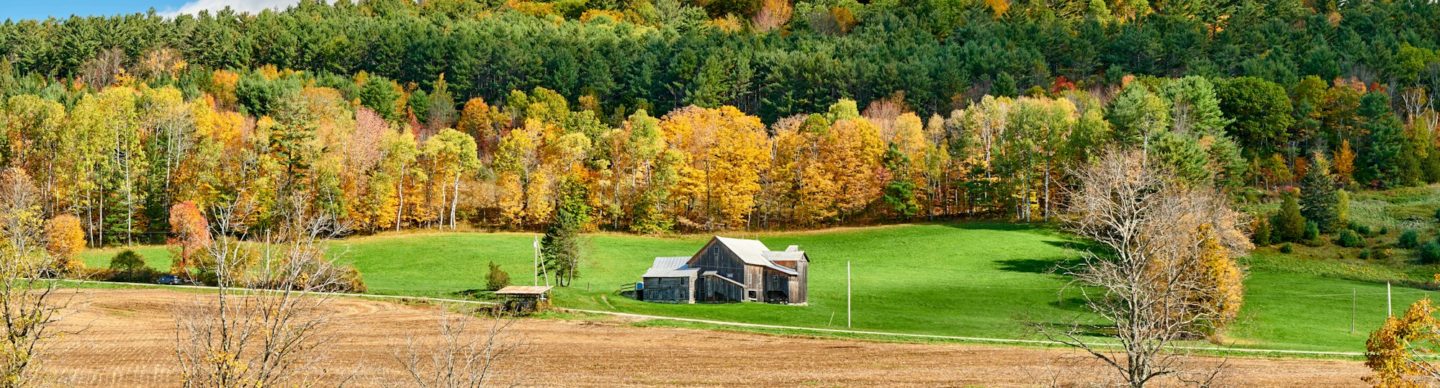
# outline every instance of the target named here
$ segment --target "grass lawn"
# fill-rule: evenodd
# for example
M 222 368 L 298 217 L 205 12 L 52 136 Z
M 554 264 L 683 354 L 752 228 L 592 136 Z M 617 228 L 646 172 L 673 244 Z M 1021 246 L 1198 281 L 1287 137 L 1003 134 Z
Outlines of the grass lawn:
M 853 325 L 856 329 L 944 335 L 1019 338 L 1028 332 L 1018 321 L 1053 322 L 1094 319 L 1081 308 L 1074 290 L 1063 292 L 1068 280 L 1049 271 L 1058 264 L 1078 257 L 1071 240 L 1048 229 L 996 223 L 906 225 L 791 233 L 729 234 L 733 237 L 759 238 L 773 249 L 798 244 L 812 256 L 809 306 L 787 306 L 758 304 L 682 305 L 643 303 L 620 296 L 617 291 L 630 288 L 656 256 L 692 255 L 709 236 L 651 237 L 614 234 L 589 234 L 581 276 L 571 288 L 557 290 L 557 303 L 568 307 L 730 321 L 816 327 L 845 327 L 845 262 L 852 262 L 854 277 Z M 1422 271 L 1355 260 L 1302 259 L 1265 248 L 1248 258 L 1247 303 L 1228 338 L 1240 347 L 1336 351 L 1362 351 L 1367 334 L 1384 320 L 1385 279 L 1411 279 L 1425 276 Z M 360 268 L 371 293 L 428 296 L 453 296 L 483 287 L 488 262 L 495 261 L 511 274 L 514 284 L 529 284 L 533 234 L 411 232 L 338 240 L 332 246 L 335 256 Z M 150 266 L 163 270 L 169 266 L 168 251 L 162 247 L 137 247 Z M 1393 304 L 1397 313 L 1429 291 L 1395 286 Z M 86 265 L 103 267 L 119 249 L 88 250 Z M 1354 334 L 1350 332 L 1352 290 L 1356 294 Z

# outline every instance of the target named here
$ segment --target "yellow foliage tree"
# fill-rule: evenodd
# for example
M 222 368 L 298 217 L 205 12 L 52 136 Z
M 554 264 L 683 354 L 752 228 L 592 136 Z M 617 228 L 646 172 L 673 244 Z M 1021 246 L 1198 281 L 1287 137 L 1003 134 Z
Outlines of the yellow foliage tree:
M 680 183 L 671 196 L 679 201 L 686 210 L 682 223 L 688 221 L 692 227 L 711 229 L 743 227 L 755 204 L 755 195 L 761 191 L 759 170 L 768 163 L 770 156 L 769 140 L 758 117 L 750 116 L 730 106 L 713 109 L 690 106 L 668 114 L 660 124 L 667 143 L 688 157 L 686 163 L 680 170 Z
M 1383 325 L 1371 334 L 1366 343 L 1366 365 L 1374 371 L 1374 375 L 1365 377 L 1365 381 L 1369 382 L 1377 387 L 1416 387 L 1427 386 L 1437 381 L 1436 371 L 1438 366 L 1426 360 L 1434 353 L 1433 349 L 1440 334 L 1440 326 L 1437 322 L 1431 300 L 1427 297 L 1413 303 L 1401 317 L 1389 317 Z
M 75 216 L 66 214 L 54 217 L 45 223 L 44 229 L 46 249 L 54 261 L 53 269 L 60 273 L 71 273 L 85 266 L 79 256 L 86 246 L 85 235 L 79 219 Z

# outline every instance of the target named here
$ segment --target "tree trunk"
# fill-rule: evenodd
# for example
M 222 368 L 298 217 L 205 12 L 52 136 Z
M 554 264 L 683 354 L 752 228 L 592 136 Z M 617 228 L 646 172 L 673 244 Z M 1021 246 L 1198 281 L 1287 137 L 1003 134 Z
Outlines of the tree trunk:
M 395 231 L 400 231 L 403 215 L 403 211 L 405 204 L 405 185 L 404 185 L 407 167 L 406 165 L 402 164 L 400 171 L 400 175 L 398 183 L 397 192 L 398 199 L 396 220 L 395 221 Z
M 460 196 L 460 174 L 457 173 L 454 180 L 454 194 L 452 198 L 449 219 L 450 217 L 450 222 L 451 230 L 453 231 L 457 230 L 456 216 L 458 205 L 458 200 Z

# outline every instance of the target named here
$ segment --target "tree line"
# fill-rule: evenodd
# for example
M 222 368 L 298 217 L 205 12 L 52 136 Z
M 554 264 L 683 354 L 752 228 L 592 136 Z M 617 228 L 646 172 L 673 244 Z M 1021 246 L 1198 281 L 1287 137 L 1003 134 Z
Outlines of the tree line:
M 1299 184 L 1313 167 L 1325 169 L 1334 187 L 1393 187 L 1440 181 L 1434 106 L 1421 88 L 1404 89 L 1398 113 L 1390 90 L 1343 79 L 1327 83 L 1310 76 L 1288 87 L 1255 78 L 1126 78 L 1108 89 L 1039 91 L 1023 97 L 986 96 L 945 114 L 919 115 L 902 92 L 861 107 L 843 98 L 824 110 L 766 122 L 735 107 L 686 106 L 656 117 L 640 109 L 616 125 L 608 124 L 594 99 L 570 100 L 546 87 L 512 92 L 494 105 L 479 97 L 458 104 L 442 76 L 432 90 L 407 90 L 395 81 L 362 72 L 345 80 L 265 66 L 248 72 L 213 71 L 193 96 L 178 87 L 123 73 L 101 91 L 55 81 L 36 94 L 13 94 L 0 107 L 0 165 L 25 170 L 41 189 L 45 217 L 77 216 L 91 245 L 159 241 L 170 234 L 171 207 L 184 203 L 206 212 L 214 204 L 245 200 L 256 208 L 243 222 L 262 229 L 285 221 L 292 198 L 304 197 L 358 233 L 413 227 L 455 228 L 461 225 L 521 229 L 545 228 L 559 221 L 572 230 L 600 229 L 646 233 L 735 229 L 783 229 L 958 216 L 1008 216 L 1027 221 L 1054 219 L 1075 183 L 1071 172 L 1093 160 L 1097 148 L 1116 144 L 1136 148 L 1190 184 L 1219 188 L 1244 198 Z
M 1158 76 L 1253 77 L 1290 86 L 1311 74 L 1325 81 L 1343 77 L 1386 86 L 1439 85 L 1440 5 L 1421 0 L 1375 2 L 1202 0 L 1135 1 L 1131 0 L 1020 2 L 993 0 L 854 1 L 720 0 L 615 0 L 580 2 L 433 0 L 367 0 L 330 2 L 307 0 L 286 11 L 243 14 L 227 11 L 165 17 L 155 13 L 43 20 L 7 21 L 0 25 L 0 56 L 21 73 L 83 81 L 95 88 L 105 87 L 115 67 L 127 64 L 135 72 L 200 81 L 213 69 L 250 69 L 268 65 L 344 76 L 364 71 L 428 90 L 443 73 L 457 99 L 503 100 L 510 91 L 546 87 L 572 101 L 592 97 L 609 123 L 616 124 L 638 108 L 661 113 L 691 105 L 715 108 L 727 104 L 769 122 L 793 115 L 821 111 L 845 97 L 865 105 L 903 90 L 910 105 L 923 116 L 946 113 L 984 95 L 1016 97 L 1033 88 L 1075 83 L 1084 88 L 1115 84 L 1126 74 Z M 173 71 L 176 62 L 191 64 L 185 71 Z

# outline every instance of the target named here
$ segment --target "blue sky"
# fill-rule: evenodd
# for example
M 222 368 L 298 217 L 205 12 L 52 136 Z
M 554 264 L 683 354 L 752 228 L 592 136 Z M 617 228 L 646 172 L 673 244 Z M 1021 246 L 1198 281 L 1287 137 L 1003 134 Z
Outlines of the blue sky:
M 219 9 L 229 6 L 239 11 L 254 12 L 266 8 L 282 7 L 299 2 L 295 0 L 0 0 L 0 19 L 43 19 L 47 17 L 65 18 L 73 14 L 85 16 L 105 16 L 118 14 L 141 13 L 152 8 L 163 14 L 173 14 L 179 12 L 193 13 L 203 9 Z

